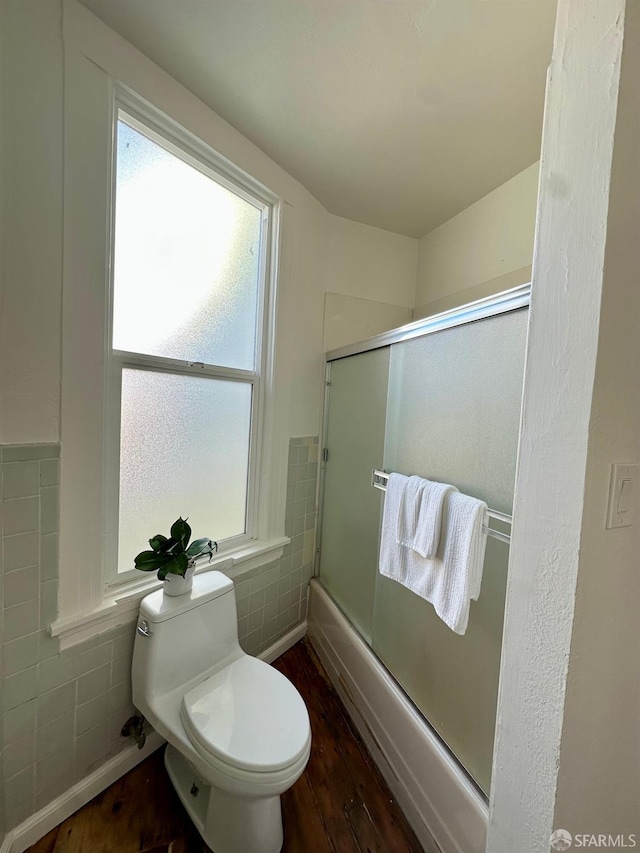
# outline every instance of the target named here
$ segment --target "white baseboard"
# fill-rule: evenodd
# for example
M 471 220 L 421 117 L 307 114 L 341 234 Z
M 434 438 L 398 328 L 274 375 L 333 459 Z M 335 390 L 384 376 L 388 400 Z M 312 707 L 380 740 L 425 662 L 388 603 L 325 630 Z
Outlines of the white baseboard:
M 307 635 L 307 623 L 306 620 L 295 627 L 269 647 L 258 656 L 260 660 L 271 663 L 283 654 L 300 640 Z
M 164 739 L 153 731 L 147 738 L 144 749 L 140 750 L 134 745 L 124 750 L 52 802 L 9 832 L 0 846 L 0 853 L 22 853 L 62 822 L 129 771 L 150 754 L 164 744 Z M 270 664 L 306 635 L 308 623 L 304 622 L 295 627 L 259 655 L 261 660 Z
M 22 853 L 79 809 L 133 768 L 144 759 L 164 744 L 164 739 L 154 731 L 147 738 L 143 750 L 134 745 L 128 747 L 39 811 L 10 831 L 5 837 L 0 848 L 0 853 Z

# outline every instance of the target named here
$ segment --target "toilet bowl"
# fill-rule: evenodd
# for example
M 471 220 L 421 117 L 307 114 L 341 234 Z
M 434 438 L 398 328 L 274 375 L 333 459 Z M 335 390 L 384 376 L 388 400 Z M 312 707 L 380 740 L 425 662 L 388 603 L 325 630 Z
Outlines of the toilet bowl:
M 173 598 L 165 596 L 161 590 L 146 596 L 141 603 L 134 649 L 132 675 L 133 703 L 168 743 L 164 763 L 178 795 L 206 843 L 216 853 L 279 853 L 283 840 L 280 795 L 298 780 L 309 759 L 311 736 L 308 713 L 300 694 L 287 678 L 267 664 L 244 653 L 238 643 L 236 605 L 233 581 L 216 571 L 195 576 L 192 592 Z

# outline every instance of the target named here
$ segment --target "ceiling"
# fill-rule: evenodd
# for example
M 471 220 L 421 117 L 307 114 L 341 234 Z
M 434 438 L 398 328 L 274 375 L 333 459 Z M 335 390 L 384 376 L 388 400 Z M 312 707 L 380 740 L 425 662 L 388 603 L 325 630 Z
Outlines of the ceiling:
M 556 0 L 80 0 L 86 6 L 213 109 L 299 181 L 333 214 L 415 237 L 422 236 L 539 158 L 546 68 L 550 62 Z

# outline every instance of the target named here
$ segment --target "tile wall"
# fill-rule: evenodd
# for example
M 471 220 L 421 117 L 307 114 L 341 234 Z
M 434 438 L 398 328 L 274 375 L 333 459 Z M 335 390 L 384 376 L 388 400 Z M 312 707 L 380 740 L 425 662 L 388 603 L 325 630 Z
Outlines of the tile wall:
M 308 583 L 313 571 L 315 524 L 316 516 L 316 487 L 318 471 L 318 437 L 301 437 L 290 439 L 285 523 L 285 534 L 292 540 L 285 548 L 281 559 L 266 567 L 261 567 L 243 576 L 236 586 L 240 642 L 247 653 L 255 654 L 271 645 L 275 640 L 306 617 Z
M 0 617 L 2 693 L 2 772 L 0 780 L 0 828 L 7 831 L 53 800 L 127 745 L 120 735 L 121 726 L 132 713 L 130 673 L 135 623 L 124 625 L 60 653 L 57 640 L 48 635 L 47 627 L 56 617 L 58 582 L 58 547 L 59 445 L 33 445 L 1 447 L 2 479 L 0 571 L 2 575 Z M 312 573 L 316 510 L 315 501 L 318 464 L 318 437 L 303 437 L 290 440 L 285 532 L 291 539 L 280 560 L 247 573 L 236 581 L 240 641 L 247 652 L 257 654 L 305 618 L 308 581 Z

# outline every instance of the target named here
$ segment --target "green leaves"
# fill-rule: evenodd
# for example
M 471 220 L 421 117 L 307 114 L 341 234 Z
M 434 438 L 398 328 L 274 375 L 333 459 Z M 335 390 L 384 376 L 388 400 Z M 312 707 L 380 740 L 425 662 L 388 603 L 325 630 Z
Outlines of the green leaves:
M 157 571 L 159 580 L 164 580 L 169 573 L 184 577 L 190 562 L 198 557 L 207 554 L 211 557 L 218 547 L 216 543 L 207 537 L 196 540 L 187 548 L 191 535 L 191 528 L 186 519 L 180 517 L 172 524 L 169 538 L 161 534 L 157 534 L 148 541 L 152 550 L 146 550 L 137 555 L 134 560 L 135 568 L 144 572 Z
M 155 551 L 143 551 L 135 557 L 134 563 L 136 569 L 143 571 L 153 571 L 157 569 L 166 562 L 166 556 L 157 554 Z
M 169 556 L 167 561 L 158 571 L 158 575 L 159 579 L 164 580 L 167 574 L 174 574 L 184 577 L 190 560 L 184 552 L 175 556 Z
M 180 543 L 182 552 L 186 550 L 191 534 L 191 529 L 186 520 L 180 518 L 174 522 L 171 528 L 171 537 Z
M 209 554 L 210 556 L 218 549 L 217 542 L 213 542 L 209 538 L 205 537 L 205 538 L 198 539 L 193 542 L 186 551 L 186 553 L 190 558 L 194 559 L 205 554 Z
M 167 542 L 167 538 L 161 534 L 157 534 L 149 540 L 149 543 L 154 552 L 159 552 L 163 544 Z

